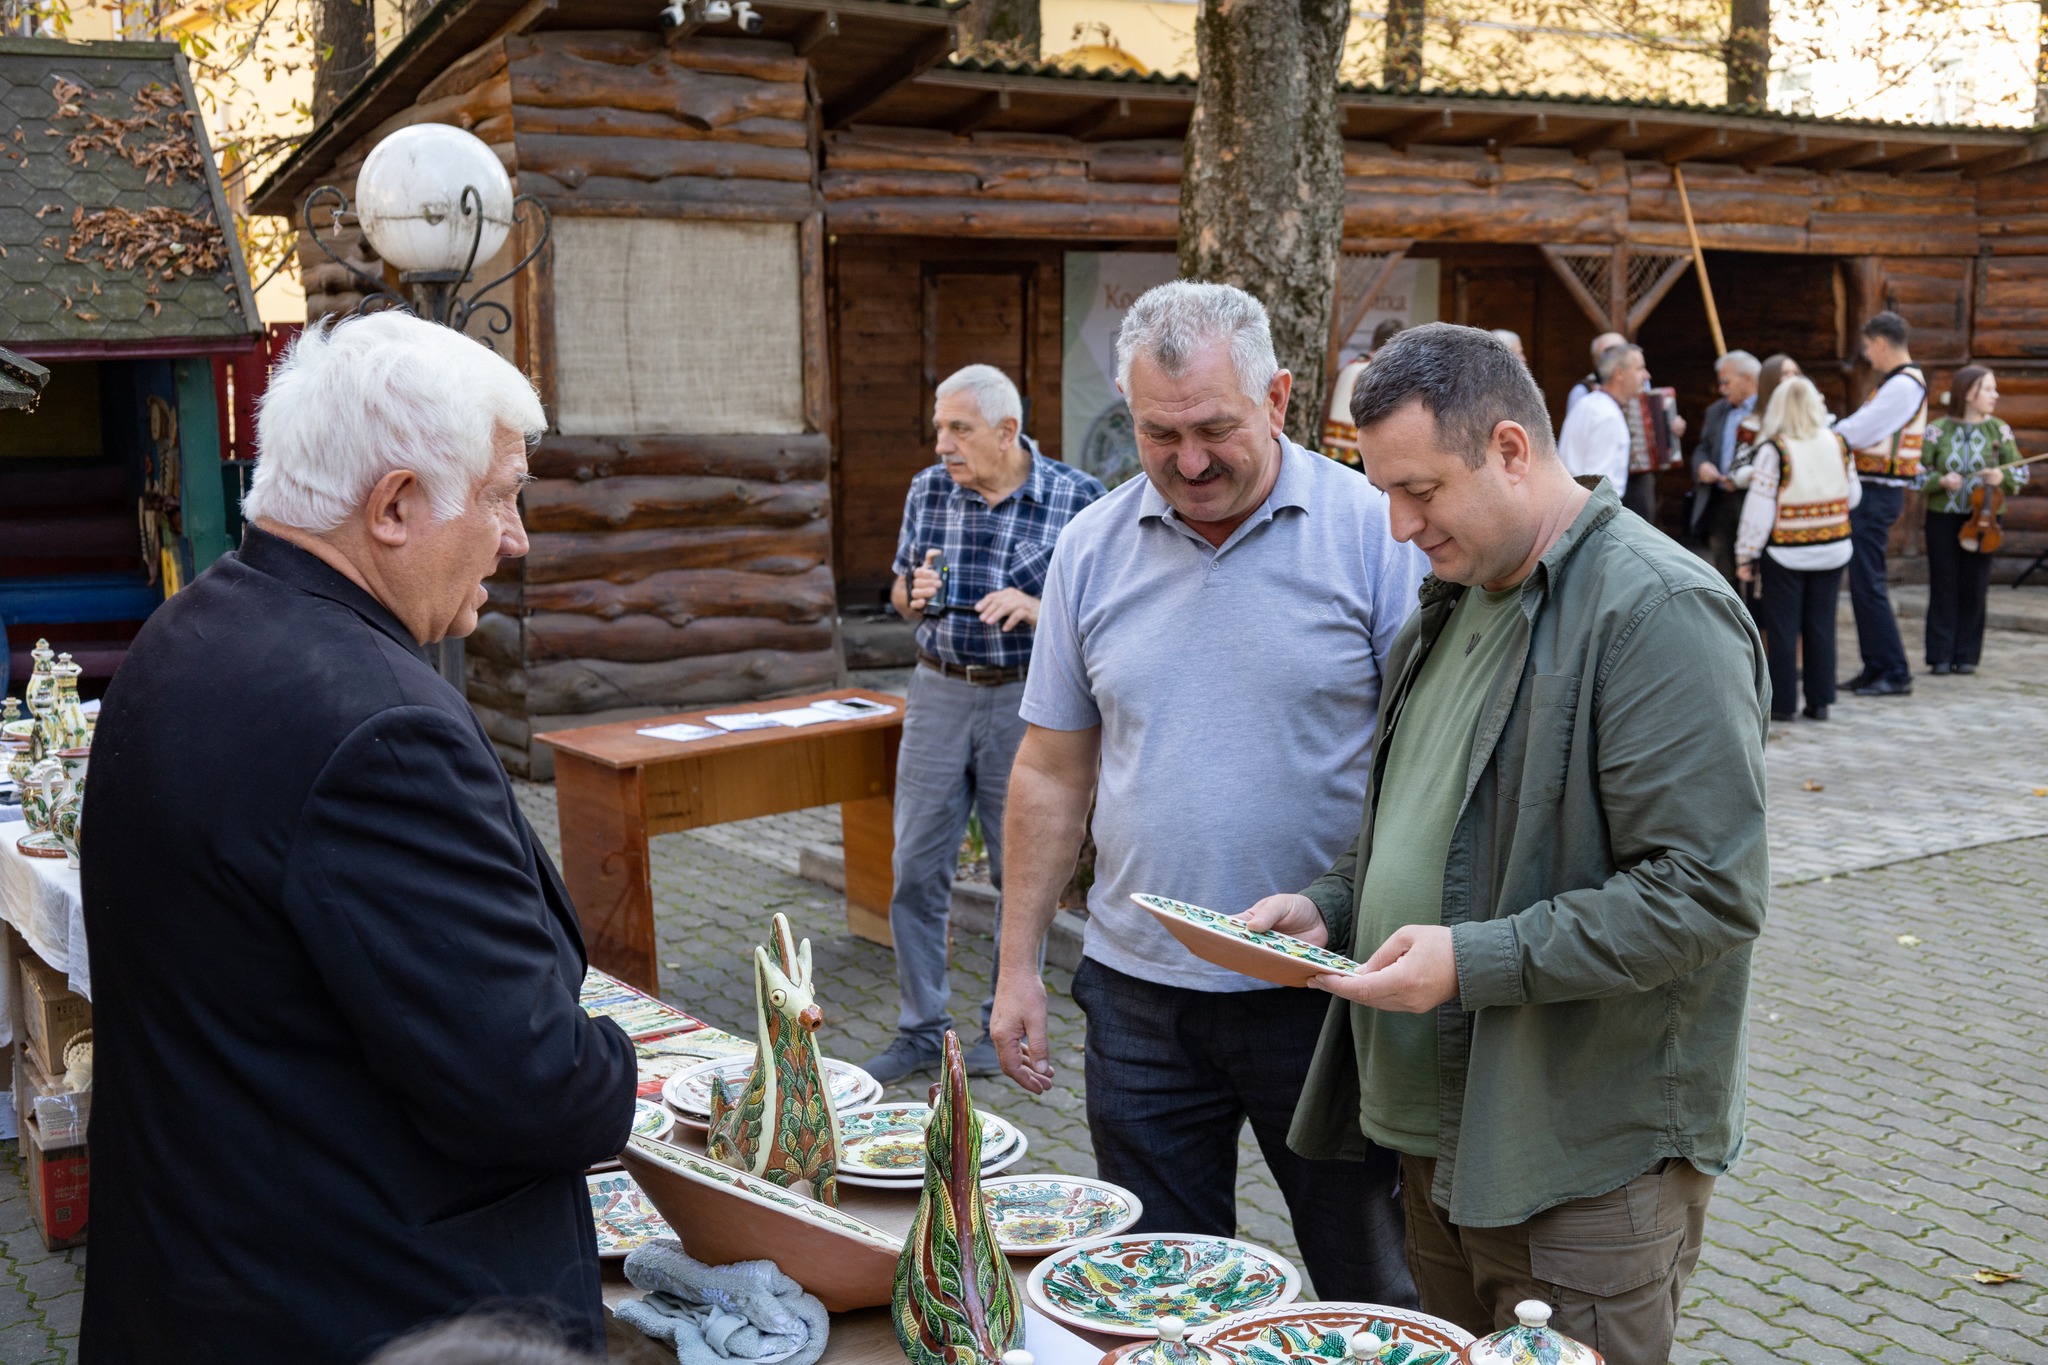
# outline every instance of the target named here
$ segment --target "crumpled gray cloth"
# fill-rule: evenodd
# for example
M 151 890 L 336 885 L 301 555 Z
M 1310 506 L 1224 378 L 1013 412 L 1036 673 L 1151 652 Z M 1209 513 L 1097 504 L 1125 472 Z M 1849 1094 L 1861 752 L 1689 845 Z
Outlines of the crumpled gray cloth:
M 751 1365 L 815 1365 L 828 1343 L 829 1317 L 823 1305 L 768 1259 L 711 1267 L 690 1258 L 676 1241 L 658 1240 L 639 1247 L 628 1256 L 623 1269 L 631 1284 L 646 1292 L 642 1298 L 619 1305 L 614 1314 L 649 1337 L 674 1345 L 679 1365 L 722 1365 L 726 1362 L 747 1362 Z

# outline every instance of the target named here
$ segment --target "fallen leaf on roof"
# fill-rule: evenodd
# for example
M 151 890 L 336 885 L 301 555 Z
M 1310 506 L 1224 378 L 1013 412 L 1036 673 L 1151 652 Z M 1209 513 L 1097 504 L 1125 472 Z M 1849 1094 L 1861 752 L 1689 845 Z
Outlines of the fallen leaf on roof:
M 2048 787 L 2036 787 L 2032 789 L 2032 795 L 2036 797 L 2048 797 Z
M 73 316 L 81 321 L 90 323 L 98 320 L 98 315 L 89 311 L 80 310 L 74 312 Z
M 39 219 L 49 214 L 63 212 L 62 205 L 51 203 L 41 207 L 34 216 Z
M 1958 1277 L 1989 1285 L 2003 1284 L 2021 1279 L 2023 1275 L 2018 1271 L 1999 1271 L 1986 1268 L 1980 1268 L 1968 1276 Z
M 1820 792 L 1824 790 L 1824 784 L 1810 779 L 1802 783 L 1802 790 L 1809 792 Z
M 1922 940 L 1917 936 L 1910 934 L 1902 934 L 1897 936 L 1896 941 L 1900 946 L 1915 947 L 1922 945 Z

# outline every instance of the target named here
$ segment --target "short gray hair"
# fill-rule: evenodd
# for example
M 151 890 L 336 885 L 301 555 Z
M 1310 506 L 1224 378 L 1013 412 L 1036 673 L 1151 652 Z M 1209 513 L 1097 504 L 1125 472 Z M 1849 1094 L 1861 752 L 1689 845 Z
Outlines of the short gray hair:
M 421 479 L 438 521 L 462 515 L 476 485 L 490 473 L 498 431 L 515 430 L 531 442 L 546 429 L 546 416 L 531 383 L 508 361 L 461 333 L 395 309 L 306 327 L 273 371 L 259 405 L 256 423 L 259 457 L 243 507 L 244 516 L 316 533 L 332 531 L 356 513 L 376 482 L 394 470 L 409 469 Z
M 1595 373 L 1600 382 L 1604 383 L 1610 380 L 1631 356 L 1642 356 L 1642 347 L 1624 343 L 1601 351 L 1595 361 Z
M 1761 362 L 1751 353 L 1745 350 L 1737 349 L 1728 352 L 1719 358 L 1715 366 L 1716 373 L 1727 370 L 1746 377 L 1755 378 L 1761 373 Z
M 1173 378 L 1183 374 L 1203 347 L 1226 344 L 1243 394 L 1262 402 L 1280 366 L 1274 351 L 1267 311 L 1258 299 L 1241 289 L 1225 284 L 1173 281 L 1146 291 L 1126 313 L 1116 341 L 1116 375 L 1119 388 L 1128 396 L 1131 367 L 1136 356 L 1148 356 Z
M 1005 420 L 1014 420 L 1022 431 L 1022 402 L 1016 386 L 1002 370 L 989 364 L 973 364 L 956 371 L 937 386 L 934 393 L 935 400 L 961 392 L 967 393 L 974 401 L 983 420 L 991 426 L 998 426 Z
M 1439 448 L 1459 455 L 1471 469 L 1483 466 L 1496 428 L 1501 421 L 1514 421 L 1527 432 L 1532 447 L 1539 455 L 1556 451 L 1547 405 L 1527 366 L 1491 333 L 1471 327 L 1432 322 L 1406 330 L 1387 344 L 1360 375 L 1350 398 L 1353 421 L 1361 435 L 1412 402 L 1420 402 L 1435 420 Z

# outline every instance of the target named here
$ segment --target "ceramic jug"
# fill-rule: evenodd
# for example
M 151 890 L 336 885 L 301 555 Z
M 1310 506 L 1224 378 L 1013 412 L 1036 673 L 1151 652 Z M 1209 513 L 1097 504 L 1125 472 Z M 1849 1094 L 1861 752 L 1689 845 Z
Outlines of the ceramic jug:
M 75 749 L 59 755 L 65 773 L 65 788 L 51 814 L 50 831 L 63 851 L 71 870 L 80 869 L 80 832 L 89 750 Z
M 1599 1352 L 1550 1328 L 1551 1306 L 1542 1300 L 1530 1299 L 1516 1304 L 1518 1325 L 1482 1338 L 1465 1348 L 1460 1358 L 1464 1365 L 1604 1365 L 1604 1358 Z
M 65 851 L 51 828 L 57 809 L 67 794 L 69 786 L 63 761 L 53 756 L 41 761 L 30 771 L 21 789 L 24 820 L 31 832 L 17 840 L 17 849 L 26 856 L 50 858 L 66 857 Z
M 54 677 L 51 671 L 54 655 L 46 639 L 38 639 L 31 656 L 33 661 L 32 671 L 24 693 L 24 701 L 30 716 L 40 719 L 54 692 Z
M 58 655 L 52 667 L 53 690 L 50 708 L 45 720 L 47 728 L 47 747 L 59 751 L 83 748 L 89 743 L 91 733 L 78 693 L 78 682 L 83 670 L 68 653 Z

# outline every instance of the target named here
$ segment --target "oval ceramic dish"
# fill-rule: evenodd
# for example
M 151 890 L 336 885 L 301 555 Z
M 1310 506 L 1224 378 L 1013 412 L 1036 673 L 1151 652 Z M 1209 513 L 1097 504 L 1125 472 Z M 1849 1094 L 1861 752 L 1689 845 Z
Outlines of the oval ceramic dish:
M 603 1259 L 622 1258 L 646 1243 L 660 1238 L 673 1238 L 673 1231 L 632 1177 L 620 1172 L 590 1175 L 587 1180 L 599 1255 Z
M 1236 1239 L 1184 1234 L 1114 1236 L 1090 1239 L 1047 1256 L 1032 1272 L 1026 1285 L 1031 1302 L 1050 1317 L 1082 1330 L 1129 1337 L 1151 1337 L 1161 1316 L 1178 1316 L 1191 1327 L 1250 1310 L 1290 1303 L 1300 1294 L 1300 1273 L 1277 1253 Z
M 1134 1193 L 1108 1182 L 1075 1177 L 1046 1175 L 1005 1177 L 982 1182 L 983 1200 L 1000 1250 L 1011 1255 L 1042 1256 L 1089 1239 L 1113 1235 L 1129 1228 L 1142 1216 L 1143 1204 Z
M 1190 1332 L 1190 1341 L 1215 1349 L 1222 1349 L 1249 1365 L 1337 1365 L 1351 1357 L 1350 1338 L 1367 1330 L 1396 1348 L 1371 1358 L 1389 1365 L 1455 1365 L 1460 1351 L 1475 1339 L 1450 1322 L 1412 1310 L 1366 1303 L 1317 1302 L 1285 1305 L 1239 1313 Z
M 755 1065 L 755 1055 L 709 1060 L 674 1074 L 662 1086 L 663 1099 L 685 1119 L 701 1126 L 709 1117 L 712 1077 L 723 1080 L 729 1097 L 737 1099 Z M 882 1088 L 868 1073 L 853 1064 L 828 1058 L 823 1061 L 824 1073 L 835 1110 L 843 1110 L 863 1105 L 880 1095 Z
M 923 1189 L 926 1174 L 922 1171 L 903 1174 L 875 1175 L 850 1172 L 842 1168 L 836 1176 L 842 1184 L 867 1188 L 916 1192 Z M 984 1177 L 996 1174 L 1016 1164 L 1029 1150 L 1029 1140 L 1019 1130 L 1012 1145 L 993 1156 L 984 1156 L 980 1173 Z
M 635 1115 L 631 1131 L 633 1135 L 642 1136 L 658 1140 L 665 1140 L 674 1126 L 674 1115 L 661 1104 L 643 1099 L 637 1099 L 635 1107 Z
M 925 1165 L 925 1131 L 932 1112 L 928 1104 L 904 1102 L 861 1106 L 839 1112 L 840 1150 L 837 1169 L 843 1174 L 922 1179 Z M 1021 1140 L 1021 1133 L 1008 1122 L 986 1111 L 977 1111 L 982 1124 L 982 1165 L 985 1170 Z
M 1178 941 L 1198 957 L 1227 969 L 1274 984 L 1305 987 L 1316 975 L 1359 972 L 1364 969 L 1351 959 L 1286 935 L 1248 928 L 1241 919 L 1157 895 L 1133 894 L 1130 899 L 1154 915 Z

